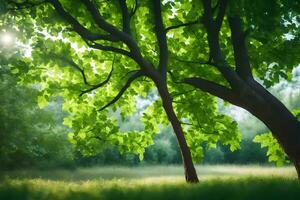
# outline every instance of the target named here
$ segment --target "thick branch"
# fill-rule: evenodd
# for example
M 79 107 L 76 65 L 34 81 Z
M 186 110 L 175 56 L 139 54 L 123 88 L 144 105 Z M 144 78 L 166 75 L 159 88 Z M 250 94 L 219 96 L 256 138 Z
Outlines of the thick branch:
M 226 61 L 221 49 L 219 41 L 219 31 L 217 26 L 214 20 L 213 20 L 211 4 L 211 0 L 202 0 L 204 8 L 204 18 L 203 16 L 204 25 L 207 31 L 207 35 L 210 52 L 210 55 L 216 66 L 233 89 L 237 90 L 241 90 L 241 84 L 242 84 L 241 80 L 234 70 L 233 71 Z
M 218 97 L 235 105 L 240 105 L 239 97 L 230 89 L 226 87 L 207 80 L 198 77 L 195 77 L 191 78 L 186 78 L 182 81 L 185 83 L 193 86 L 200 89 L 201 90 L 210 94 Z
M 123 27 L 123 32 L 127 33 L 127 34 L 131 35 L 130 23 L 130 19 L 131 17 L 129 12 L 128 9 L 126 2 L 126 0 L 119 0 L 119 2 L 121 9 L 122 13 Z
M 98 40 L 117 41 L 117 39 L 111 35 L 101 35 L 99 34 L 93 33 L 87 29 L 76 20 L 70 13 L 65 10 L 59 0 L 48 0 L 54 7 L 58 14 L 68 23 L 72 26 L 73 30 L 79 34 L 83 39 L 93 41 Z
M 117 95 L 107 104 L 98 110 L 101 111 L 105 109 L 113 104 L 119 100 L 127 89 L 129 88 L 132 82 L 143 75 L 144 74 L 140 71 L 137 72 L 131 75 L 125 84 L 121 89 Z
M 220 1 L 219 4 L 219 9 L 216 19 L 215 18 L 216 28 L 217 32 L 219 32 L 221 28 L 223 20 L 225 15 L 227 4 L 228 1 L 226 0 L 218 0 Z
M 163 23 L 161 7 L 161 3 L 160 0 L 153 0 L 154 13 L 155 23 L 155 29 L 156 37 L 158 42 L 159 48 L 159 54 L 160 52 L 159 59 L 159 64 L 158 69 L 162 76 L 164 81 L 166 81 L 166 77 L 168 60 L 168 48 L 167 44 L 166 33 Z
M 241 78 L 245 80 L 249 78 L 252 78 L 251 66 L 250 65 L 248 54 L 245 42 L 245 32 L 243 31 L 242 24 L 241 20 L 239 16 L 235 15 L 236 16 L 231 16 L 228 18 L 231 31 L 231 37 L 234 50 L 234 59 L 235 57 L 236 70 L 238 74 Z
M 81 0 L 81 1 L 86 7 L 88 11 L 89 11 L 97 25 L 102 29 L 122 41 L 127 45 L 130 50 L 133 59 L 143 68 L 153 68 L 149 64 L 142 56 L 139 48 L 137 44 L 132 38 L 131 36 L 124 32 L 119 30 L 114 26 L 106 21 L 101 15 L 98 10 L 97 6 L 90 0 Z
M 89 11 L 97 25 L 102 29 L 107 32 L 116 37 L 127 44 L 129 42 L 130 38 L 128 35 L 119 30 L 114 26 L 106 21 L 100 14 L 97 7 L 92 1 L 88 0 L 81 0 L 82 2 L 86 7 L 88 11 Z

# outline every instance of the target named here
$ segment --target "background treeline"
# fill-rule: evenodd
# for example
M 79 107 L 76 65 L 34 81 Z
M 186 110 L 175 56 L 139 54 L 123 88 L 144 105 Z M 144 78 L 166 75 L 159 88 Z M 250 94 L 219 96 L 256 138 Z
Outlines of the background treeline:
M 78 150 L 73 149 L 68 140 L 68 134 L 71 130 L 67 127 L 63 125 L 63 119 L 67 114 L 62 111 L 62 99 L 54 98 L 50 104 L 44 109 L 40 109 L 37 105 L 37 101 L 39 89 L 39 85 L 27 86 L 19 86 L 15 77 L 8 71 L 4 68 L 0 68 L 0 106 L 0 169 L 35 168 L 74 168 L 80 166 L 105 165 L 115 164 L 120 165 L 155 164 L 176 164 L 181 162 L 181 158 L 174 135 L 170 126 L 161 128 L 161 133 L 155 137 L 155 144 L 146 149 L 143 161 L 140 161 L 136 155 L 130 154 L 120 154 L 116 147 L 111 146 L 97 155 L 86 157 L 80 154 Z M 232 163 L 236 164 L 259 163 L 267 163 L 266 150 L 260 148 L 260 145 L 252 142 L 254 135 L 268 131 L 267 128 L 245 112 L 241 110 L 236 111 L 237 108 L 230 106 L 221 106 L 223 112 L 233 115 L 239 122 L 241 131 L 243 134 L 243 139 L 239 150 L 231 152 L 227 146 L 218 145 L 216 149 L 208 149 L 204 147 L 204 159 L 200 162 L 209 164 Z M 289 108 L 299 108 L 300 104 L 298 100 L 300 96 L 299 88 L 296 90 L 299 74 L 299 70 L 294 72 L 295 79 L 290 83 L 282 82 L 274 87 L 271 91 L 285 101 Z M 137 115 L 125 120 L 121 127 L 125 129 L 135 128 L 141 126 L 138 122 Z

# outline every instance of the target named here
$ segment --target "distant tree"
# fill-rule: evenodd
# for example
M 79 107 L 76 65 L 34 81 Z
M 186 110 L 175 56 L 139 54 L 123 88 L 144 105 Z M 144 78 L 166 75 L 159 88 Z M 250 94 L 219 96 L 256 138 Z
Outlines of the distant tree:
M 62 125 L 62 121 L 65 116 L 61 111 L 61 104 L 55 103 L 51 103 L 46 109 L 39 109 L 37 105 L 37 100 L 38 92 L 37 88 L 21 86 L 17 86 L 16 78 L 12 75 L 10 73 L 5 66 L 0 64 L 0 78 L 1 82 L 0 89 L 0 138 L 1 136 L 0 145 L 0 169 L 10 169 L 40 167 L 48 168 L 55 167 L 74 167 L 73 156 L 73 151 L 68 139 L 67 134 L 69 130 L 67 127 Z
M 192 160 L 192 155 L 196 160 L 202 157 L 202 143 L 206 142 L 211 147 L 215 147 L 218 141 L 231 146 L 231 150 L 238 148 L 240 139 L 236 123 L 226 116 L 217 113 L 217 104 L 215 99 L 204 91 L 247 110 L 267 125 L 286 153 L 294 163 L 299 174 L 300 123 L 284 105 L 255 80 L 254 76 L 262 79 L 267 87 L 277 82 L 282 78 L 289 79 L 291 71 L 299 62 L 299 31 L 298 27 L 299 1 L 288 0 L 276 1 L 245 0 L 239 1 L 216 0 L 188 1 L 140 1 L 126 0 L 100 1 L 80 0 L 76 1 L 56 0 L 10 1 L 3 2 L 3 10 L 9 11 L 2 18 L 3 23 L 13 29 L 18 29 L 20 40 L 25 42 L 29 37 L 33 50 L 31 59 L 26 59 L 15 67 L 19 73 L 26 72 L 27 79 L 43 82 L 44 93 L 40 99 L 41 104 L 46 103 L 50 94 L 62 95 L 65 100 L 65 107 L 73 114 L 71 118 L 66 119 L 66 123 L 74 129 L 73 142 L 87 153 L 95 152 L 97 147 L 110 143 L 117 144 L 122 151 L 132 151 L 139 154 L 142 159 L 145 146 L 151 145 L 153 136 L 159 124 L 165 124 L 169 119 L 177 138 L 182 154 L 187 182 L 198 182 Z M 135 111 L 136 96 L 146 95 L 155 87 L 161 98 L 151 105 L 144 114 L 144 131 L 118 132 L 118 123 L 109 116 L 108 107 L 121 107 L 123 116 Z M 199 92 L 194 88 L 198 88 L 204 92 Z M 161 113 L 164 108 L 166 116 Z M 249 28 L 244 30 L 243 25 Z

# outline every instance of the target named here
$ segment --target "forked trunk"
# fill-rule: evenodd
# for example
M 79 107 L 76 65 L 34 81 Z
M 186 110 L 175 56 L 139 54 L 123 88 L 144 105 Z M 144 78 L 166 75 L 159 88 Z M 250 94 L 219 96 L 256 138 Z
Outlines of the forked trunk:
M 176 115 L 173 108 L 171 96 L 170 95 L 167 88 L 163 86 L 157 86 L 160 95 L 163 103 L 163 107 L 173 128 L 175 134 L 179 145 L 182 157 L 182 159 L 184 166 L 184 170 L 186 181 L 189 183 L 195 183 L 199 182 L 195 168 L 192 159 L 191 153 L 186 141 L 182 128 L 181 124 Z

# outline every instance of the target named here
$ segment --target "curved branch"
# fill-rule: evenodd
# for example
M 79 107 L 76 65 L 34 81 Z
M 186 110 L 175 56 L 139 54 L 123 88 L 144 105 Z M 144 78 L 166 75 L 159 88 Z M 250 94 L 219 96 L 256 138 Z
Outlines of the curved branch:
M 203 79 L 199 77 L 194 77 L 190 78 L 184 78 L 183 82 L 185 83 L 193 86 L 200 89 L 201 90 L 210 94 L 218 97 L 235 105 L 240 105 L 241 103 L 239 99 L 239 96 L 232 90 L 224 86 L 220 85 L 208 80 Z
M 114 26 L 106 21 L 101 15 L 96 5 L 90 0 L 80 0 L 86 7 L 88 11 L 89 11 L 97 25 L 102 29 L 120 40 L 126 44 L 130 50 L 132 56 L 129 57 L 133 58 L 142 68 L 148 67 L 151 68 L 144 58 L 142 56 L 139 48 L 137 44 L 133 38 L 130 35 L 119 30 Z
M 197 61 L 185 60 L 175 57 L 173 57 L 173 59 L 179 62 L 190 64 L 201 65 L 208 65 L 212 66 L 217 67 L 217 64 L 213 62 L 212 62 L 210 58 L 209 59 L 208 61 Z
M 178 78 L 176 78 L 171 70 L 169 70 L 168 73 L 170 75 L 172 82 L 177 83 L 175 84 L 180 84 L 184 82 L 176 80 Z
M 84 70 L 72 60 L 70 60 L 66 59 L 66 62 L 70 64 L 72 66 L 79 71 L 80 71 L 81 74 L 84 82 L 86 85 L 90 85 L 87 80 Z
M 129 37 L 126 34 L 119 30 L 114 26 L 106 21 L 101 15 L 97 7 L 92 1 L 88 0 L 81 0 L 81 2 L 85 5 L 87 9 L 90 13 L 92 15 L 93 19 L 99 27 L 100 28 L 107 32 L 116 37 L 125 43 L 128 42 Z
M 178 29 L 177 28 L 189 26 L 197 24 L 201 21 L 199 19 L 191 22 L 188 22 L 180 24 L 167 27 L 165 30 L 167 32 L 174 29 Z
M 82 25 L 69 13 L 65 10 L 59 0 L 46 0 L 49 2 L 53 5 L 56 11 L 60 16 L 62 18 L 68 23 L 72 26 L 73 30 L 79 34 L 83 39 L 92 41 L 99 40 L 115 41 L 118 40 L 111 35 L 103 35 L 97 34 L 92 32 L 87 29 Z
M 86 90 L 81 91 L 80 95 L 78 96 L 83 96 L 85 94 L 101 87 L 108 83 L 113 73 L 114 65 L 114 59 L 112 65 L 111 70 L 108 76 L 104 81 L 92 86 L 92 87 Z
M 98 110 L 98 111 L 102 111 L 103 110 L 110 106 L 119 100 L 125 92 L 130 86 L 132 82 L 143 75 L 144 75 L 142 71 L 139 71 L 131 75 L 125 84 L 121 89 L 117 95 L 107 104 Z
M 87 41 L 86 40 L 87 45 L 92 48 L 105 51 L 109 51 L 123 55 L 131 58 L 134 59 L 130 52 L 123 49 L 117 48 L 112 46 L 108 46 L 93 42 L 94 43 L 91 43 Z
M 139 69 L 135 69 L 137 70 L 132 70 L 125 73 L 125 75 L 120 78 L 123 79 L 129 75 L 130 74 L 134 72 L 137 72 L 141 70 Z
M 90 84 L 88 83 L 86 75 L 83 68 L 82 68 L 71 59 L 67 58 L 67 57 L 52 53 L 49 53 L 49 56 L 53 57 L 54 59 L 58 59 L 68 64 L 80 72 L 82 77 L 85 84 L 90 86 Z

